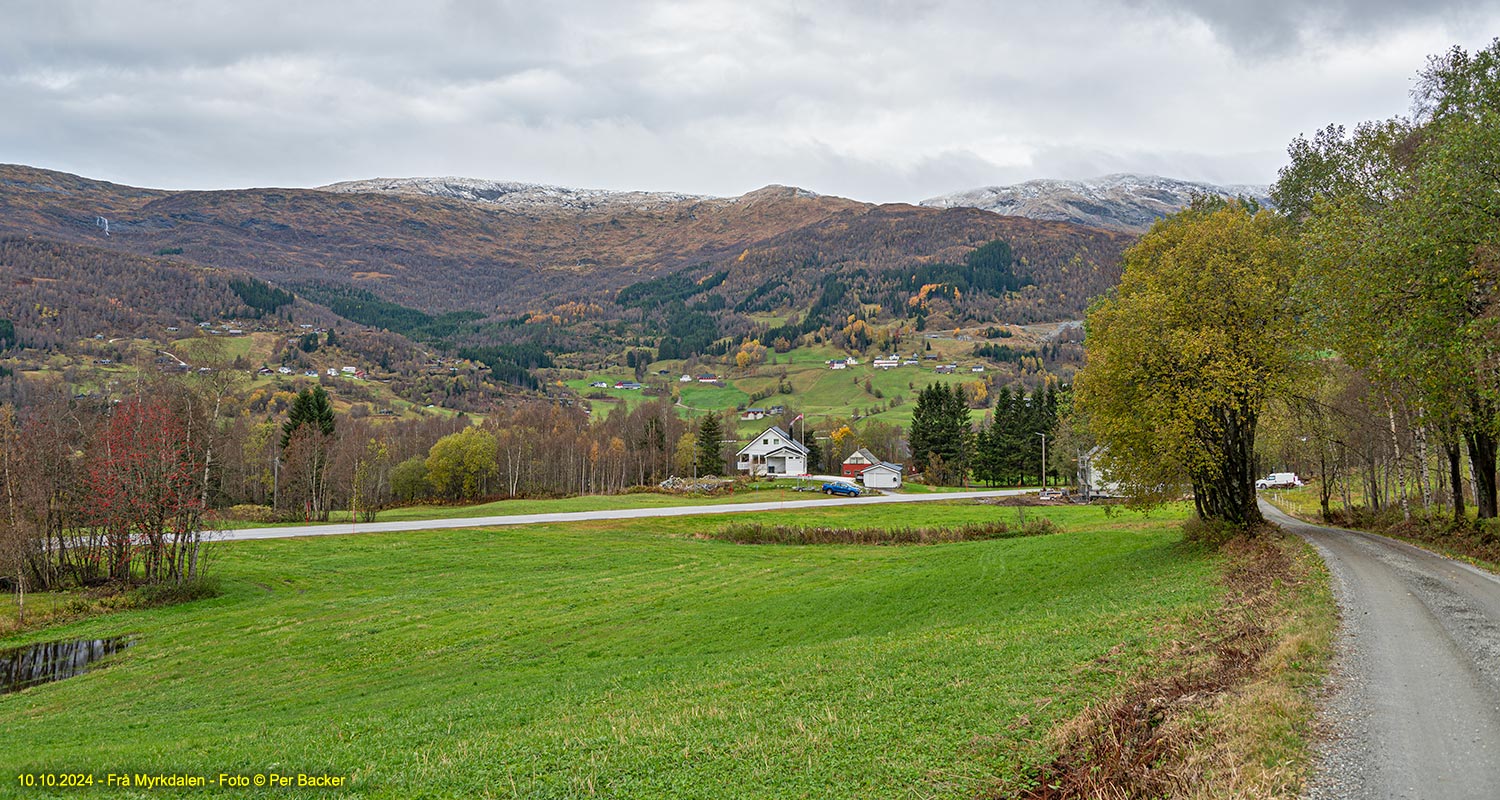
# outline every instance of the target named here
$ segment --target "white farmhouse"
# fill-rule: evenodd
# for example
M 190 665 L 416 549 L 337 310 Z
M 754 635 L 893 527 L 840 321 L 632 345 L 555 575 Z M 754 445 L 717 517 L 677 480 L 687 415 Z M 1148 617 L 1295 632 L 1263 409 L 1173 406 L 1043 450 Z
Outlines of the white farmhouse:
M 1097 463 L 1101 454 L 1104 452 L 1102 446 L 1096 446 L 1078 458 L 1077 480 L 1083 500 L 1087 502 L 1095 498 L 1106 498 L 1122 496 L 1124 492 L 1120 483 L 1102 471 Z
M 771 426 L 737 452 L 736 467 L 752 476 L 773 475 L 802 475 L 807 473 L 807 461 L 808 449 L 778 426 Z

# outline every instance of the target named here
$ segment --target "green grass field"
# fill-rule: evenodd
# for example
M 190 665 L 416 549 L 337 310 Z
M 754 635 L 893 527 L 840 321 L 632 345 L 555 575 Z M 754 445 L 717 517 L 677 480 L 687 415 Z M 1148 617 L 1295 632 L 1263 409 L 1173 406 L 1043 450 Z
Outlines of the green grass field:
M 700 383 L 682 384 L 679 390 L 680 403 L 689 409 L 687 416 L 699 416 L 705 410 L 714 410 L 733 409 L 742 404 L 748 403 L 749 393 L 738 388 L 732 382 L 723 387 Z
M 103 670 L 0 697 L 7 782 L 0 796 L 41 797 L 95 793 L 17 788 L 21 772 L 328 773 L 350 776 L 354 787 L 320 796 L 566 798 L 975 797 L 1043 754 L 1036 743 L 1050 727 L 1114 688 L 1175 632 L 1169 623 L 1200 615 L 1219 600 L 1215 558 L 1181 544 L 1174 517 L 1105 516 L 1100 508 L 1025 509 L 1055 518 L 1066 532 L 1037 538 L 908 547 L 750 546 L 693 540 L 690 535 L 723 519 L 683 518 L 539 527 L 244 542 L 218 547 L 215 564 L 225 592 L 213 599 L 167 608 L 125 612 L 26 635 L 26 640 L 129 634 L 138 642 Z M 900 508 L 845 508 L 757 515 L 762 521 L 865 526 L 1013 519 L 1018 509 L 957 503 Z M 288 791 L 249 788 L 233 796 L 288 796 Z M 155 796 L 146 792 L 97 791 L 120 797 Z

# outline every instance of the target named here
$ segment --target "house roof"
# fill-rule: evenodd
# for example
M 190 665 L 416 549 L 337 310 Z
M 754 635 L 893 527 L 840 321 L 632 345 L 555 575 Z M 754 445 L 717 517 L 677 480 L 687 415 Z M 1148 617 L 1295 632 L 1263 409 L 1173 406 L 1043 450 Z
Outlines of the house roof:
M 881 460 L 875 456 L 867 449 L 862 447 L 858 449 L 846 459 L 844 463 L 848 463 L 856 455 L 862 456 L 865 460 L 865 463 L 874 464 L 881 463 Z
M 904 466 L 882 461 L 872 465 L 865 470 L 867 472 L 876 469 L 884 469 L 896 472 L 898 474 L 904 472 Z
M 798 454 L 806 456 L 809 452 L 807 448 L 795 439 L 778 425 L 773 425 L 751 439 L 749 443 L 740 449 L 738 452 L 742 453 L 746 450 L 756 445 L 757 441 L 765 437 L 769 434 L 774 433 L 781 437 L 786 442 L 788 446 L 796 450 Z

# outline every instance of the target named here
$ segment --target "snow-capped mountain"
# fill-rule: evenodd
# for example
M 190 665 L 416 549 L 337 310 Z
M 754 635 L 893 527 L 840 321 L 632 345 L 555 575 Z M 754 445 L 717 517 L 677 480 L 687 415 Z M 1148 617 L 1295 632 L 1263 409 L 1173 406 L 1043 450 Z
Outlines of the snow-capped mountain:
M 1113 230 L 1140 232 L 1146 230 L 1155 220 L 1169 215 L 1188 205 L 1193 194 L 1208 194 L 1228 197 L 1247 196 L 1269 206 L 1268 187 L 1252 185 L 1218 185 L 1154 176 L 1119 174 L 1083 181 L 1041 179 L 1007 186 L 991 186 L 943 195 L 922 201 L 920 205 L 940 208 L 973 207 L 1005 215 L 1075 223 Z
M 1267 186 L 1219 185 L 1154 176 L 1121 174 L 1083 181 L 1040 179 L 1008 186 L 993 186 L 948 194 L 922 201 L 920 205 L 938 208 L 973 207 L 1004 215 L 1080 224 L 1116 231 L 1142 233 L 1156 220 L 1187 206 L 1193 195 L 1247 196 L 1269 205 Z M 352 180 L 322 186 L 318 190 L 339 193 L 368 193 L 443 198 L 476 203 L 499 210 L 534 213 L 545 211 L 580 212 L 623 210 L 662 211 L 681 204 L 752 204 L 769 201 L 822 199 L 822 195 L 801 188 L 773 185 L 732 198 L 674 192 L 620 191 L 458 177 L 413 177 Z M 851 205 L 866 205 L 853 200 L 840 200 Z
M 559 210 L 587 211 L 608 207 L 654 208 L 676 203 L 712 199 L 707 196 L 668 192 L 621 191 L 570 188 L 550 185 L 456 177 L 413 177 L 409 178 L 378 178 L 346 181 L 318 187 L 319 190 L 340 193 L 370 193 L 427 196 L 472 201 L 514 211 Z

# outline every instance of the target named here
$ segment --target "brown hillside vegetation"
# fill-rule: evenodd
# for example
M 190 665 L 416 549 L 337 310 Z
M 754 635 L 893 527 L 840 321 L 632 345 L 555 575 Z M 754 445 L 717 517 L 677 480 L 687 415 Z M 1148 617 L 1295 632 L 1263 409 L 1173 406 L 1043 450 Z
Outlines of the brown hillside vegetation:
M 785 277 L 793 289 L 788 308 L 804 306 L 823 274 L 906 269 L 925 262 L 955 260 L 982 243 L 1005 238 L 1034 285 L 1003 305 L 1014 321 L 1077 318 L 1090 298 L 1117 282 L 1120 254 L 1130 236 L 1062 223 L 1041 222 L 975 210 L 868 204 L 774 186 L 729 199 L 694 199 L 647 208 L 500 210 L 461 200 L 390 194 L 342 194 L 301 188 L 174 192 L 133 188 L 30 167 L 0 165 L 0 234 L 42 237 L 142 255 L 168 253 L 172 260 L 243 271 L 285 285 L 316 281 L 359 285 L 388 299 L 428 311 L 467 309 L 489 314 L 516 314 L 545 301 L 584 299 L 606 301 L 621 287 L 680 269 L 731 272 L 722 290 L 730 304 L 771 278 Z M 109 236 L 95 222 L 100 216 L 110 219 Z
M 93 246 L 0 236 L 0 318 L 9 319 L 24 331 L 31 346 L 47 347 L 97 334 L 124 335 L 159 334 L 163 327 L 249 312 L 231 290 L 229 282 L 244 275 L 206 268 L 167 259 L 137 256 Z

